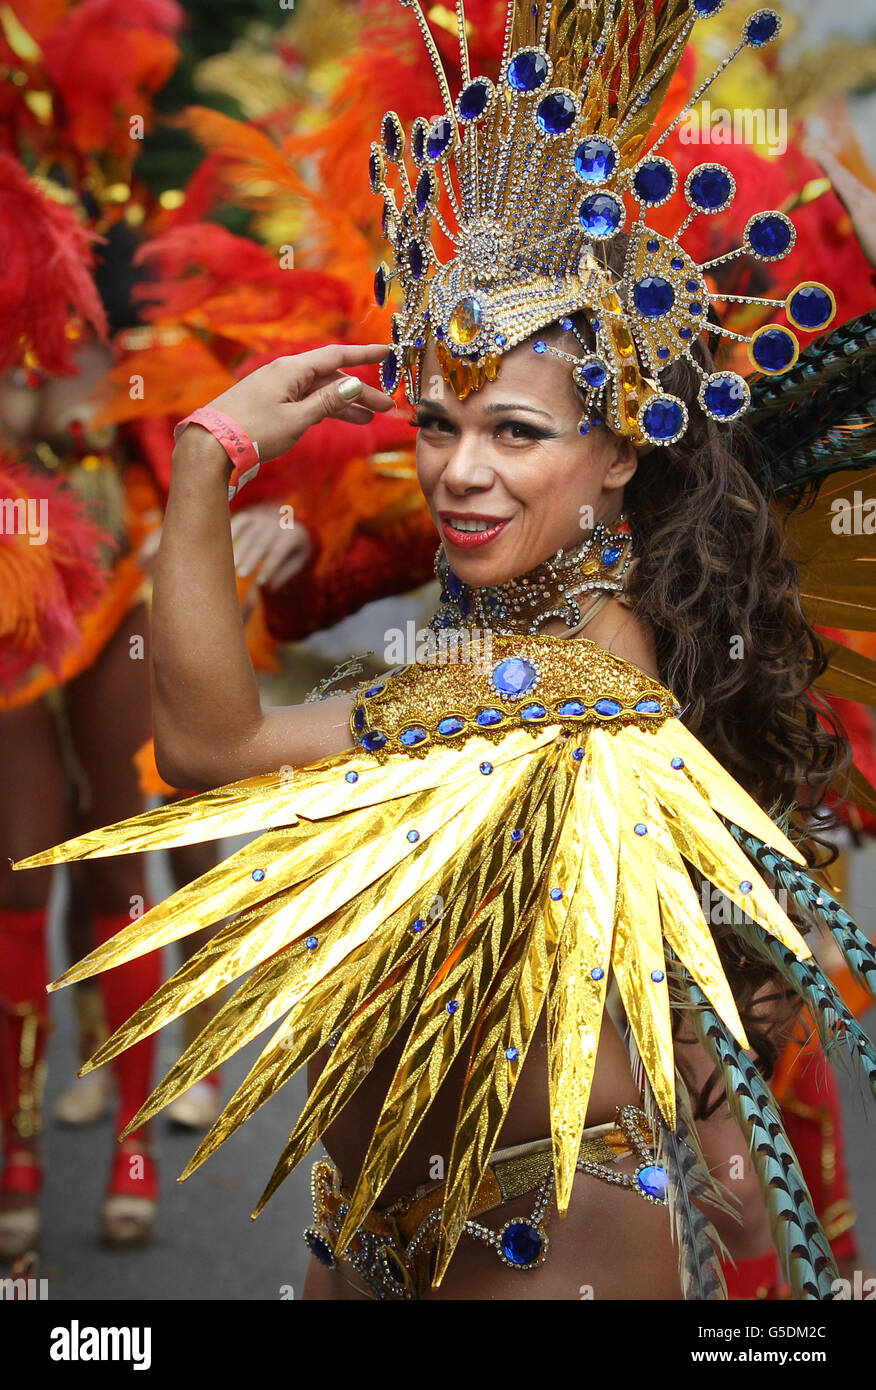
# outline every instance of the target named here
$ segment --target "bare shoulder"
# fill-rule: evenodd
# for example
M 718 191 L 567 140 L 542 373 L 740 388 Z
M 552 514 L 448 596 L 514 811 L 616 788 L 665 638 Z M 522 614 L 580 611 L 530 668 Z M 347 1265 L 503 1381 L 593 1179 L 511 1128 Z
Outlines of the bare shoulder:
M 582 634 L 605 649 L 659 680 L 655 639 L 650 624 L 615 599 L 610 599 L 596 615 Z

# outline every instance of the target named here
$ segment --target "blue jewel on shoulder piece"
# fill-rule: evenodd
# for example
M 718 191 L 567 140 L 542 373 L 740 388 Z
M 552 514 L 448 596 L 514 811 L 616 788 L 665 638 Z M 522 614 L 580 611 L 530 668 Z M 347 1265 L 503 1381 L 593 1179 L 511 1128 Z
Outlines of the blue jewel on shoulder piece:
M 518 1220 L 508 1223 L 499 1234 L 499 1250 L 504 1262 L 515 1268 L 528 1269 L 541 1262 L 545 1248 L 545 1238 L 543 1232 L 530 1221 Z
M 492 685 L 498 692 L 509 697 L 519 697 L 529 692 L 537 683 L 538 673 L 532 663 L 521 658 L 509 658 L 499 663 L 492 672 Z

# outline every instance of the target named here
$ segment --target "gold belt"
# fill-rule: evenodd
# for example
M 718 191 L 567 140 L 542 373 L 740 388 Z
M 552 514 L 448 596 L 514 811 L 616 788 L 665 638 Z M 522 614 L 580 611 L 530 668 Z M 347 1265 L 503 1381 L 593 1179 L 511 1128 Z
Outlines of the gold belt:
M 303 1235 L 312 1254 L 332 1270 L 346 1264 L 358 1273 L 376 1299 L 420 1299 L 431 1285 L 431 1257 L 438 1234 L 445 1187 L 443 1180 L 426 1183 L 382 1209 L 373 1209 L 355 1233 L 343 1256 L 335 1257 L 334 1247 L 351 1199 L 336 1165 L 326 1158 L 314 1164 L 311 1180 L 314 1220 Z M 520 1270 L 533 1269 L 545 1261 L 549 1241 L 544 1223 L 553 1190 L 552 1141 L 548 1138 L 493 1153 L 478 1188 L 465 1227 L 466 1233 L 491 1245 L 505 1265 Z M 589 1128 L 583 1135 L 577 1164 L 578 1170 L 635 1191 L 647 1201 L 663 1203 L 665 1196 L 665 1173 L 654 1160 L 654 1132 L 645 1114 L 632 1105 L 619 1110 L 618 1121 Z M 537 1193 L 532 1217 L 512 1219 L 496 1232 L 480 1224 L 476 1218 L 508 1202 L 533 1192 Z M 618 1173 L 609 1166 L 630 1153 L 641 1159 L 635 1175 Z

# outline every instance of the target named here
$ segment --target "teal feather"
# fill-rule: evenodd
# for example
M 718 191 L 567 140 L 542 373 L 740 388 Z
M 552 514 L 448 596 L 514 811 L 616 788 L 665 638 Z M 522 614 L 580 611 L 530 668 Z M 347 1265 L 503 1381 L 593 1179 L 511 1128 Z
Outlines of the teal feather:
M 754 836 L 729 821 L 724 821 L 730 832 L 759 868 L 765 869 L 791 897 L 797 906 L 813 920 L 826 926 L 856 979 L 872 996 L 876 997 L 876 948 L 857 925 L 843 906 L 808 874 Z
M 748 1140 L 779 1256 L 795 1299 L 828 1301 L 833 1298 L 832 1284 L 837 1274 L 826 1236 L 815 1213 L 811 1197 L 782 1124 L 775 1101 L 758 1072 L 693 981 L 685 975 L 687 993 L 693 1006 L 692 1019 L 703 1045 L 723 1072 L 730 1109 Z
M 876 463 L 876 311 L 868 312 L 808 345 L 792 369 L 778 377 L 763 376 L 751 382 L 752 404 L 747 420 L 763 449 L 763 457 L 754 478 L 767 496 L 787 498 L 793 503 L 815 493 L 826 476 L 841 469 L 862 468 Z

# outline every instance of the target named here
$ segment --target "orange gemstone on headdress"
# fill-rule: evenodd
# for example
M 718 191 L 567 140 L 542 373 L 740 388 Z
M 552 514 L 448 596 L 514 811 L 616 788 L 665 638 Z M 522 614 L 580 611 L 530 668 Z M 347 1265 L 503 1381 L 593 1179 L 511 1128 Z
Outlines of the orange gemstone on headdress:
M 472 296 L 467 296 L 458 302 L 453 311 L 448 324 L 448 335 L 457 346 L 469 346 L 480 333 L 483 322 L 483 310 L 479 301 Z

